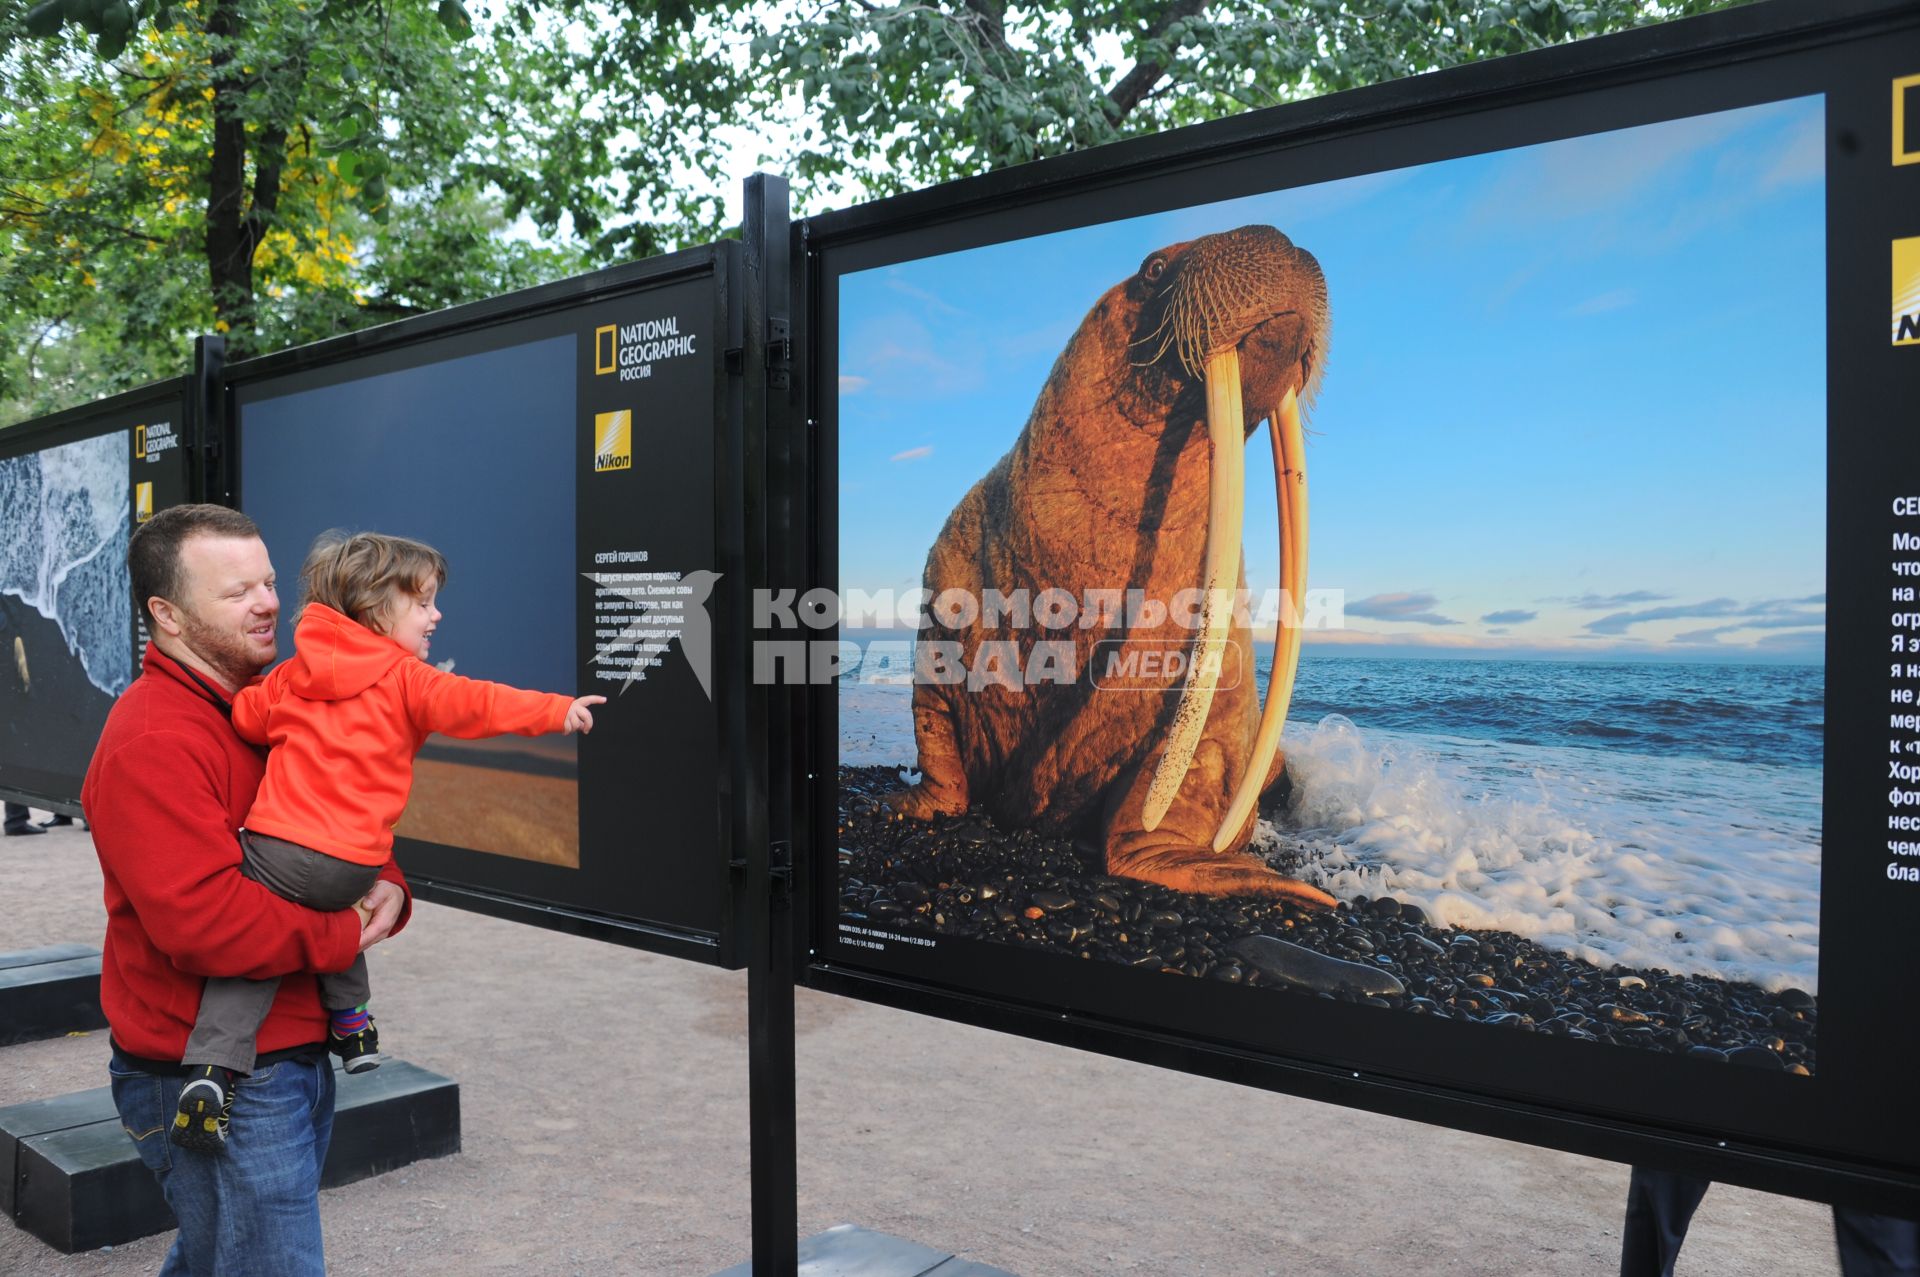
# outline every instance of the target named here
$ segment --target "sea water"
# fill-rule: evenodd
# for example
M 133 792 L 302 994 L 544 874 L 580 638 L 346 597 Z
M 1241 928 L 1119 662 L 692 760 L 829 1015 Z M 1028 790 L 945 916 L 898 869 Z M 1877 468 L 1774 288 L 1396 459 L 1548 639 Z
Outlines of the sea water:
M 1260 830 L 1263 845 L 1283 838 L 1307 851 L 1300 874 L 1340 898 L 1389 896 L 1421 907 L 1437 925 L 1510 931 L 1587 960 L 1817 990 L 1824 670 L 1819 666 L 1323 657 L 1303 656 L 1283 742 L 1297 791 L 1279 826 Z M 899 648 L 863 646 L 866 663 L 849 660 L 838 692 L 842 764 L 912 766 L 911 694 Z M 1256 644 L 1257 679 L 1264 693 L 1272 645 Z

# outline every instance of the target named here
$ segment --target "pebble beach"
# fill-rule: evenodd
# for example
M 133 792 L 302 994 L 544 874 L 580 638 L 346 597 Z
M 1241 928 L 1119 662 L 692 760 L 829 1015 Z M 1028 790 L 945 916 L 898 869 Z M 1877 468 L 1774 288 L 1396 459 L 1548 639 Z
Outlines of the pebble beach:
M 922 823 L 901 820 L 880 799 L 902 785 L 898 768 L 841 768 L 839 827 L 841 917 L 898 932 L 978 939 L 1147 969 L 1167 975 L 1263 987 L 1502 1028 L 1811 1075 L 1816 1065 L 1817 998 L 1795 987 L 1769 992 L 1754 984 L 1654 968 L 1604 967 L 1509 932 L 1436 927 L 1417 905 L 1359 895 L 1327 911 L 1252 898 L 1198 896 L 1104 875 L 1098 850 L 1070 839 L 998 828 L 981 812 Z M 1276 870 L 1297 876 L 1308 849 L 1273 832 L 1271 808 L 1261 847 Z

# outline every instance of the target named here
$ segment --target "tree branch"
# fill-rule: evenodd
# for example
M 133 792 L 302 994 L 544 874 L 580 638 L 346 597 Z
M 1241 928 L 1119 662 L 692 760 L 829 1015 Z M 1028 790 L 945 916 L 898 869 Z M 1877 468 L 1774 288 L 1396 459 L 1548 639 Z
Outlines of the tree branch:
M 1151 59 L 1141 59 L 1108 92 L 1107 97 L 1113 108 L 1112 118 L 1117 121 L 1125 118 L 1135 110 L 1166 72 L 1165 65 Z M 1198 14 L 1204 7 L 1204 0 L 1176 0 L 1154 22 L 1145 34 L 1148 40 L 1162 36 L 1174 22 Z

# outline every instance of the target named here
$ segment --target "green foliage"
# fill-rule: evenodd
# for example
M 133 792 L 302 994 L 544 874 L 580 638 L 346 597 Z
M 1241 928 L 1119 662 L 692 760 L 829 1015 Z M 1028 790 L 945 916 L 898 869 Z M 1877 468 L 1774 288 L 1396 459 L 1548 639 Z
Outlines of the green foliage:
M 572 186 L 569 204 L 593 211 L 594 250 L 603 255 L 715 234 L 718 209 L 688 196 L 690 174 L 718 177 L 715 137 L 761 132 L 760 164 L 794 177 L 803 206 L 816 209 L 867 196 L 882 196 L 1185 124 L 1718 8 L 1741 0 L 1298 0 L 1072 0 L 1016 7 L 997 0 L 815 0 L 778 4 L 708 3 L 690 15 L 684 7 L 557 0 L 545 10 L 572 18 L 589 39 L 545 51 L 539 73 L 565 89 L 566 147 L 582 158 L 567 168 L 573 178 L 605 166 L 590 192 Z M 555 204 L 507 188 L 510 207 L 557 226 Z
M 10 320 L 0 330 L 0 424 L 81 398 L 181 371 L 192 334 L 225 330 L 237 355 L 300 343 L 405 315 L 489 296 L 584 268 L 578 253 L 512 241 L 500 197 L 466 166 L 489 114 L 481 87 L 496 80 L 490 46 L 465 38 L 472 21 L 458 0 L 192 0 L 165 6 L 141 0 L 124 30 L 120 10 L 88 0 L 56 0 L 56 14 L 0 0 L 0 242 L 0 296 Z
M 226 326 L 240 352 L 276 348 L 728 234 L 724 203 L 751 162 L 794 177 L 803 208 L 821 209 L 1261 107 L 1717 8 L 1739 0 L 1076 0 L 1016 7 L 994 0 L 506 0 L 213 0 L 0 0 L 0 421 L 179 370 L 189 335 Z M 534 246 L 506 233 L 524 216 L 555 246 Z

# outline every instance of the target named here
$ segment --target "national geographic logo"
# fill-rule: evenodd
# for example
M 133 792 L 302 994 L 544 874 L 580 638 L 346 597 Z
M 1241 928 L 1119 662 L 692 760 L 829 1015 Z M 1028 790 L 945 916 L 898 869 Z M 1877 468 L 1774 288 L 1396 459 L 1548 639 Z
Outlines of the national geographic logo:
M 596 472 L 631 469 L 632 460 L 631 435 L 632 416 L 631 409 L 596 414 L 594 420 L 594 468 Z
M 681 333 L 680 316 L 673 315 L 626 324 L 599 326 L 594 333 L 595 375 L 617 374 L 622 382 L 651 378 L 655 362 L 695 354 L 697 333 Z
M 136 524 L 143 524 L 151 519 L 154 513 L 153 482 L 140 482 L 136 484 L 135 505 L 135 516 Z
M 1892 241 L 1892 343 L 1897 346 L 1920 346 L 1920 237 Z
M 1896 166 L 1920 163 L 1920 75 L 1894 79 L 1892 86 L 1892 163 Z
M 181 441 L 169 421 L 135 425 L 132 430 L 133 456 L 134 461 L 159 462 L 164 454 L 178 448 Z

